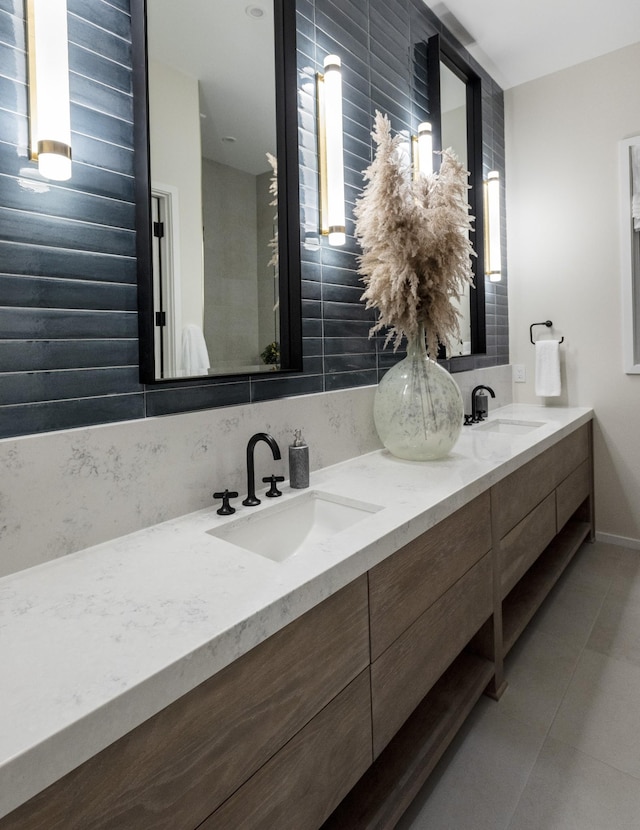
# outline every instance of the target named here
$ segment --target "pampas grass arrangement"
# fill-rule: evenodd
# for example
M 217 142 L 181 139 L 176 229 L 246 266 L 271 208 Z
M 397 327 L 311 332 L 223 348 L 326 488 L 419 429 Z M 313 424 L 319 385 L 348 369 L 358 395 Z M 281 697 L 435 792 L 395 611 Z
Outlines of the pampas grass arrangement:
M 417 337 L 422 324 L 425 328 L 427 353 L 436 359 L 439 345 L 459 336 L 459 312 L 451 300 L 459 299 L 468 284 L 472 283 L 471 256 L 475 255 L 469 236 L 472 225 L 467 198 L 468 174 L 450 150 L 443 151 L 440 172 L 412 180 L 411 174 L 399 151 L 402 136 L 392 137 L 388 116 L 376 112 L 373 138 L 377 146 L 374 161 L 364 173 L 367 184 L 355 207 L 356 237 L 362 248 L 358 271 L 366 288 L 362 296 L 367 308 L 378 309 L 378 319 L 369 336 L 388 327 L 385 346 L 392 340 L 396 351 L 404 334 L 408 338 Z

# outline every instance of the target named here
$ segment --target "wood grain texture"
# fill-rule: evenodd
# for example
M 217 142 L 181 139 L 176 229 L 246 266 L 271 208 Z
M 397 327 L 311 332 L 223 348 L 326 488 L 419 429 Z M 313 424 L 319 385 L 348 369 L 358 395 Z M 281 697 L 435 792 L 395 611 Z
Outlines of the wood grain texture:
M 384 751 L 323 826 L 321 830 L 392 830 L 431 772 L 489 682 L 493 673 L 493 664 L 483 659 L 463 652 L 454 662 L 427 695 Z
M 573 514 L 590 495 L 591 491 L 591 465 L 590 460 L 586 460 L 558 486 L 556 491 L 557 497 L 557 530 L 560 531 Z
M 487 554 L 406 630 L 371 666 L 374 751 L 374 757 L 378 756 L 411 713 L 493 611 L 492 554 Z
M 367 582 L 365 575 L 326 600 L 208 680 L 1 820 L 0 830 L 158 830 L 188 830 L 196 827 L 303 727 L 369 663 Z
M 358 677 L 324 709 L 201 826 L 200 830 L 314 830 L 319 827 L 372 763 L 369 670 Z
M 490 504 L 489 495 L 487 491 L 369 571 L 370 612 L 372 661 L 374 660 L 426 610 L 488 551 L 491 545 Z
M 583 426 L 499 482 L 491 488 L 491 508 L 494 515 L 496 528 L 499 538 L 504 536 L 589 456 L 589 424 Z
M 504 656 L 508 653 L 581 545 L 590 532 L 590 523 L 569 521 L 529 570 L 524 578 L 520 580 L 503 602 L 503 626 Z
M 556 501 L 555 492 L 552 492 L 509 532 L 499 543 L 500 599 L 504 598 L 540 555 L 556 534 Z

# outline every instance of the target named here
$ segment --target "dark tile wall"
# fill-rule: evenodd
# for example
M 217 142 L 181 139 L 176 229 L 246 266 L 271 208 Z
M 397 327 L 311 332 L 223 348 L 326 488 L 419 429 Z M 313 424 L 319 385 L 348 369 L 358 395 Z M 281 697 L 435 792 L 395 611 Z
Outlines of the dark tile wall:
M 442 27 L 420 0 L 298 0 L 298 25 L 304 361 L 304 374 L 206 381 L 186 386 L 178 382 L 154 388 L 138 382 L 130 24 L 128 0 L 69 0 L 70 78 L 72 109 L 73 178 L 67 183 L 52 184 L 40 182 L 27 155 L 28 140 L 25 37 L 22 0 L 0 0 L 0 437 L 11 436 L 372 384 L 398 357 L 382 351 L 380 339 L 367 339 L 374 315 L 361 304 L 351 210 L 362 185 L 362 173 L 371 160 L 370 128 L 376 107 L 390 114 L 394 129 L 412 129 L 429 114 L 422 43 Z M 344 71 L 345 172 L 348 206 L 348 242 L 343 249 L 332 249 L 317 237 L 317 176 L 313 76 L 330 51 L 342 55 Z M 505 283 L 487 286 L 488 354 L 451 361 L 451 371 L 508 363 L 507 292 Z M 504 169 L 503 102 L 501 90 L 475 66 L 486 81 L 483 102 L 485 169 Z

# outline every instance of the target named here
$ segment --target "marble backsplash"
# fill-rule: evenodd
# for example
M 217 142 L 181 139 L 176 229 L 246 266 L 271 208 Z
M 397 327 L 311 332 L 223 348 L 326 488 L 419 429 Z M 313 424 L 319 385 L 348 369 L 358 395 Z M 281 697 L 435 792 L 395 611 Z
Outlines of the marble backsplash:
M 283 460 L 275 462 L 265 444 L 256 447 L 256 480 L 262 489 L 261 477 L 274 473 L 288 477 L 287 447 L 292 441 L 294 428 L 301 428 L 309 446 L 312 471 L 381 447 L 371 416 L 375 387 L 371 386 L 190 413 L 0 440 L 0 576 L 24 569 L 113 538 L 212 505 L 212 492 L 219 489 L 238 489 L 241 498 L 246 491 L 245 451 L 248 438 L 257 431 L 269 431 L 280 444 Z M 493 407 L 512 403 L 511 366 L 499 366 L 455 375 L 468 411 L 471 388 L 479 383 L 487 383 L 497 392 Z

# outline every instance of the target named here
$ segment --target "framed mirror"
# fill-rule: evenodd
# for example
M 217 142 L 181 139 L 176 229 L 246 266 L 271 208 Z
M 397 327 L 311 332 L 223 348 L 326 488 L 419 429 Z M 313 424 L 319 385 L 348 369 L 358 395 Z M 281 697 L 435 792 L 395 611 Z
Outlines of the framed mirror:
M 436 34 L 427 43 L 428 92 L 434 151 L 451 148 L 469 172 L 469 202 L 471 214 L 475 217 L 473 243 L 477 256 L 473 258 L 474 286 L 468 287 L 460 302 L 460 318 L 461 334 L 459 342 L 447 344 L 447 357 L 486 353 L 486 338 L 484 268 L 484 223 L 481 82 L 480 77 Z M 434 164 L 438 165 L 436 154 Z
M 136 181 L 141 378 L 146 383 L 281 371 L 299 371 L 302 366 L 300 296 L 295 0 L 253 0 L 248 5 L 234 0 L 189 0 L 188 4 L 165 0 L 132 0 L 136 150 Z

